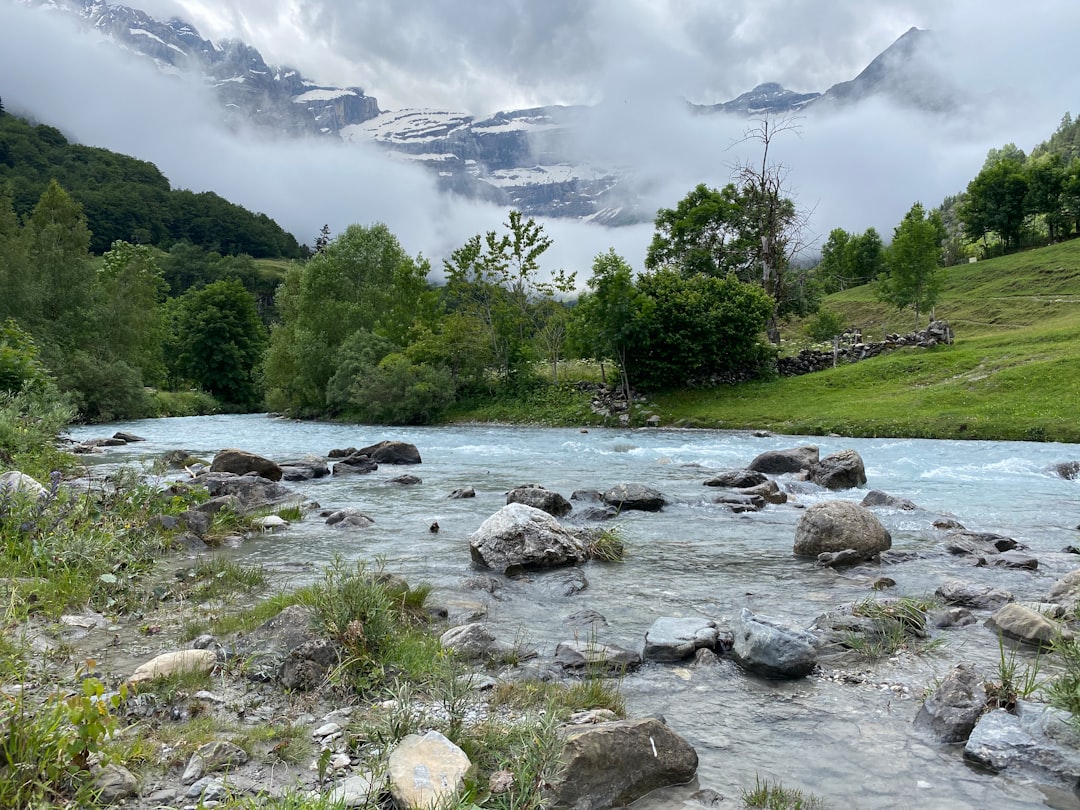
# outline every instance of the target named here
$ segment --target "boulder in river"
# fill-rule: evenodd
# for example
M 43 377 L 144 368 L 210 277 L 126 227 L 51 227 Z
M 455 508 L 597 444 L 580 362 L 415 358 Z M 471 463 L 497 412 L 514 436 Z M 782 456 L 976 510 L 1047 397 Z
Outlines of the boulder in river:
M 819 450 L 817 446 L 810 445 L 801 447 L 782 450 L 768 451 L 761 453 L 748 465 L 748 469 L 771 475 L 777 475 L 789 473 L 795 473 L 810 469 L 819 462 Z
M 356 455 L 367 455 L 376 462 L 382 464 L 410 465 L 423 463 L 416 445 L 400 441 L 390 441 L 386 440 L 360 449 L 356 451 Z
M 470 538 L 470 550 L 475 565 L 510 575 L 524 570 L 548 568 L 585 562 L 588 556 L 585 546 L 577 534 L 564 527 L 551 515 L 537 508 L 520 503 L 512 503 L 505 506 L 482 523 Z
M 809 476 L 811 481 L 827 489 L 834 490 L 840 490 L 860 487 L 865 485 L 867 481 L 863 460 L 857 451 L 848 449 L 827 456 L 811 467 Z
M 1080 771 L 1080 736 L 1069 714 L 1058 709 L 1024 700 L 1017 700 L 1014 710 L 997 709 L 986 713 L 979 719 L 964 748 L 964 758 L 990 770 L 1031 778 L 1044 783 L 1056 784 L 1066 790 L 1073 791 Z
M 745 469 L 733 469 L 721 471 L 708 480 L 704 482 L 704 486 L 732 488 L 743 488 L 754 487 L 764 483 L 769 480 L 764 473 L 755 470 Z
M 621 483 L 604 492 L 602 496 L 603 502 L 622 511 L 634 510 L 654 512 L 660 511 L 666 502 L 666 498 L 659 491 L 639 483 Z
M 571 512 L 573 508 L 569 501 L 560 494 L 536 484 L 515 487 L 506 494 L 506 503 L 522 503 L 542 510 L 556 517 L 562 517 Z
M 862 500 L 859 505 L 867 508 L 874 507 L 881 507 L 906 511 L 913 511 L 918 509 L 917 505 L 909 499 L 897 497 L 880 490 L 870 490 Z
M 701 618 L 662 617 L 655 620 L 645 635 L 644 658 L 667 663 L 692 658 L 699 649 L 716 650 L 719 634 L 715 621 Z
M 987 698 L 983 678 L 972 666 L 962 663 L 957 665 L 925 701 L 915 718 L 915 727 L 926 732 L 939 742 L 950 743 L 966 741 L 980 718 L 986 710 Z
M 872 558 L 891 547 L 891 535 L 872 512 L 852 502 L 839 500 L 832 500 L 812 505 L 801 517 L 795 529 L 794 551 L 796 555 L 817 557 L 824 552 L 838 552 L 853 548 L 863 559 Z
M 275 482 L 280 481 L 282 477 L 281 467 L 274 461 L 250 452 L 239 449 L 232 448 L 219 451 L 215 456 L 210 468 L 210 472 L 227 472 L 242 476 L 251 473 Z
M 787 626 L 770 617 L 758 616 L 744 608 L 732 625 L 733 645 L 730 655 L 745 669 L 771 678 L 786 679 L 803 677 L 811 672 L 817 663 L 816 639 L 811 633 Z
M 1006 637 L 1031 645 L 1049 647 L 1059 638 L 1072 639 L 1072 633 L 1061 624 L 1022 604 L 1010 603 L 997 610 L 986 622 L 987 626 Z

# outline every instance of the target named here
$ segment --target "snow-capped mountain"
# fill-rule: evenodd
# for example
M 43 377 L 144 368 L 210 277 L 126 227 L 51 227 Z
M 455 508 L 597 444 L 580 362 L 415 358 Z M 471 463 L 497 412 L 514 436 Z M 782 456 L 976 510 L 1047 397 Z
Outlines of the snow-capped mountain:
M 224 123 L 235 128 L 253 127 L 278 137 L 337 137 L 347 143 L 373 142 L 392 159 L 416 162 L 432 172 L 444 190 L 518 209 L 531 216 L 572 217 L 615 225 L 651 218 L 634 206 L 633 175 L 628 168 L 585 161 L 575 148 L 573 134 L 593 111 L 586 107 L 548 107 L 502 112 L 481 120 L 462 113 L 426 109 L 380 110 L 377 100 L 358 87 L 338 88 L 314 84 L 290 66 L 268 66 L 255 48 L 233 39 L 216 43 L 203 39 L 193 25 L 175 18 L 162 22 L 135 8 L 94 0 L 18 0 L 26 5 L 50 8 L 74 15 L 88 27 L 136 54 L 152 60 L 162 71 L 195 73 L 212 88 L 220 104 Z M 924 69 L 911 67 L 926 42 L 925 32 L 913 28 L 870 64 L 858 77 L 821 93 L 798 93 L 769 82 L 728 102 L 712 105 L 690 105 L 695 112 L 747 115 L 781 114 L 853 102 L 873 94 L 884 94 L 901 103 L 939 109 L 949 103 Z

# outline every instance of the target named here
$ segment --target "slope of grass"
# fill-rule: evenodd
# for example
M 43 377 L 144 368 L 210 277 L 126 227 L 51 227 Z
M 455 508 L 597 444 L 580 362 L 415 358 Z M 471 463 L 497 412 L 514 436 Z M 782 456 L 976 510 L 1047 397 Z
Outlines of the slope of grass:
M 1080 240 L 945 270 L 945 287 L 935 314 L 951 322 L 956 332 L 956 345 L 929 350 L 907 349 L 886 356 L 816 374 L 707 390 L 670 392 L 653 398 L 665 421 L 728 428 L 763 428 L 795 434 L 891 435 L 919 437 L 1080 441 L 1080 423 L 1075 417 L 1080 398 Z M 849 324 L 860 326 L 866 339 L 878 339 L 883 332 L 907 332 L 913 327 L 913 313 L 892 311 L 875 300 L 870 286 L 831 295 L 824 304 L 842 313 Z

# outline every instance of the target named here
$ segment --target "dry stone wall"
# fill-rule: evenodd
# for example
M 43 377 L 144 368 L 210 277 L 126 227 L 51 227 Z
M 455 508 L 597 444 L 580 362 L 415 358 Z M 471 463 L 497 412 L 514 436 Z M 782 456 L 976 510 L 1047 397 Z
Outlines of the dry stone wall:
M 953 332 L 948 323 L 943 321 L 932 321 L 925 330 L 916 331 L 905 335 L 889 334 L 881 341 L 866 343 L 859 342 L 848 345 L 838 345 L 834 352 L 814 349 L 805 349 L 795 356 L 777 359 L 777 371 L 782 376 L 795 376 L 824 370 L 842 364 L 855 362 L 887 353 L 899 348 L 912 346 L 926 348 L 942 344 L 952 344 L 954 339 Z

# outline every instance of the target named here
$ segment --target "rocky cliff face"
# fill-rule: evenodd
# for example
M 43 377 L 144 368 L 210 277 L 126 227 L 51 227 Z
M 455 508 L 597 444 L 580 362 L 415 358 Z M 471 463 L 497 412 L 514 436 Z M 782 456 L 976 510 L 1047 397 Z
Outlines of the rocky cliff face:
M 518 209 L 529 216 L 570 217 L 611 224 L 647 221 L 653 214 L 636 208 L 632 177 L 627 169 L 583 159 L 574 147 L 573 135 L 592 111 L 584 107 L 545 107 L 504 112 L 479 120 L 467 114 L 423 109 L 380 111 L 377 101 L 358 87 L 338 88 L 319 85 L 305 79 L 298 70 L 285 66 L 268 66 L 255 48 L 238 41 L 212 42 L 202 38 L 193 26 L 175 18 L 163 23 L 136 9 L 92 0 L 20 0 L 28 5 L 46 6 L 70 13 L 122 46 L 155 62 L 165 72 L 197 72 L 213 89 L 221 106 L 223 122 L 235 129 L 251 127 L 276 136 L 340 138 L 348 143 L 374 143 L 394 159 L 411 161 L 434 173 L 440 189 Z M 853 80 L 833 86 L 823 94 L 794 92 L 774 83 L 762 84 L 726 103 L 692 106 L 701 114 L 776 115 L 857 102 L 872 95 L 884 95 L 896 102 L 940 110 L 953 102 L 922 57 L 929 43 L 927 32 L 911 29 Z

